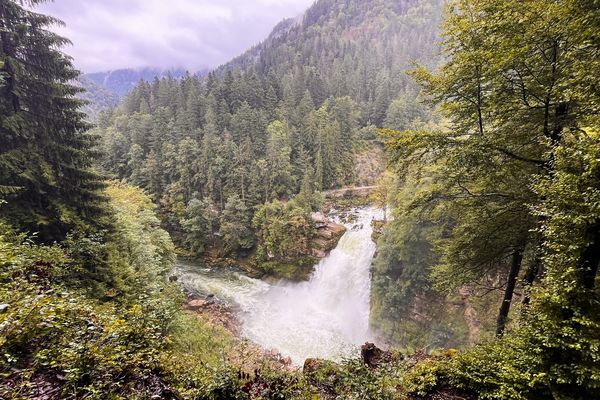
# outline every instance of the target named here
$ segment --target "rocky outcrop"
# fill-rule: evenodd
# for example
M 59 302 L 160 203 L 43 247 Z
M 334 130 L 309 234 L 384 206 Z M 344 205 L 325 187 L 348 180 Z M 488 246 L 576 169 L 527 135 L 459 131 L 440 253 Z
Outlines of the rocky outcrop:
M 241 323 L 236 314 L 236 310 L 231 306 L 222 302 L 211 294 L 205 296 L 198 293 L 187 292 L 187 298 L 184 307 L 188 312 L 199 317 L 203 321 L 216 328 L 221 328 L 226 330 L 230 334 L 231 341 L 225 355 L 227 360 L 232 364 L 240 367 L 240 372 L 247 373 L 259 370 L 264 367 L 268 369 L 274 370 L 290 371 L 294 369 L 290 357 L 285 357 L 277 349 L 265 349 L 243 337 L 241 330 Z
M 311 240 L 312 256 L 319 258 L 324 258 L 332 249 L 336 247 L 338 242 L 341 237 L 346 232 L 346 228 L 342 225 L 332 222 L 321 212 L 316 212 L 311 214 L 311 218 L 317 231 L 315 237 Z
M 205 316 L 209 322 L 213 325 L 221 326 L 236 336 L 240 336 L 240 323 L 236 316 L 232 307 L 216 300 L 214 295 L 209 295 L 203 298 L 195 295 L 189 295 L 186 303 L 185 304 L 185 309 L 199 315 Z
M 370 368 L 375 368 L 379 367 L 383 363 L 389 363 L 392 359 L 392 352 L 386 351 L 380 349 L 372 343 L 365 343 L 361 348 L 361 357 L 365 365 L 366 365 Z

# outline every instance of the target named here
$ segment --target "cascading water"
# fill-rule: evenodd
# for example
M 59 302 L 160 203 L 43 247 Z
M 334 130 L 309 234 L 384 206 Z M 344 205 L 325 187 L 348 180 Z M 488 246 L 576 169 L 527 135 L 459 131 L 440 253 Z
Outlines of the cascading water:
M 215 271 L 181 263 L 176 272 L 184 283 L 203 293 L 210 293 L 225 301 L 233 303 L 239 307 L 244 336 L 268 349 L 276 349 L 285 356 L 290 356 L 293 362 L 299 366 L 306 358 L 313 357 L 335 360 L 352 355 L 353 351 L 367 340 L 370 303 L 370 267 L 376 248 L 371 239 L 371 220 L 382 218 L 382 212 L 373 208 L 361 208 L 354 211 L 356 218 L 353 222 L 345 224 L 348 230 L 341 238 L 336 248 L 317 265 L 309 281 L 298 283 L 284 282 L 273 284 L 247 277 L 235 271 Z

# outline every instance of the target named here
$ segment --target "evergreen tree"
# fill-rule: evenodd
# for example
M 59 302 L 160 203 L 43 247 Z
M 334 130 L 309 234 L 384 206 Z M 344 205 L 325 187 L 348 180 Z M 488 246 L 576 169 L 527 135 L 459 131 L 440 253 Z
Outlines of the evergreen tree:
M 75 97 L 81 91 L 71 83 L 80 75 L 73 67 L 70 59 L 59 50 L 68 41 L 50 31 L 49 27 L 60 22 L 53 18 L 30 11 L 22 6 L 22 1 L 3 0 L 0 4 L 0 73 L 2 80 L 0 87 L 0 194 L 7 203 L 0 208 L 1 215 L 25 230 L 39 233 L 39 238 L 44 241 L 63 240 L 67 232 L 76 227 L 98 226 L 98 218 L 102 211 L 100 190 L 103 186 L 100 177 L 91 169 L 96 156 L 97 137 L 88 133 L 89 126 L 85 121 L 85 116 L 79 109 L 84 104 Z M 27 3 L 34 5 L 43 1 L 34 0 Z
M 205 250 L 207 245 L 211 243 L 213 234 L 215 231 L 216 216 L 210 201 L 206 199 L 202 201 L 194 198 L 187 205 L 185 212 L 185 217 L 180 222 L 186 234 L 185 242 L 190 250 L 197 254 L 202 254 Z
M 236 253 L 249 250 L 254 246 L 254 234 L 251 228 L 251 216 L 248 209 L 240 197 L 236 195 L 232 195 L 228 199 L 222 214 L 220 224 L 220 232 L 226 251 L 230 253 Z

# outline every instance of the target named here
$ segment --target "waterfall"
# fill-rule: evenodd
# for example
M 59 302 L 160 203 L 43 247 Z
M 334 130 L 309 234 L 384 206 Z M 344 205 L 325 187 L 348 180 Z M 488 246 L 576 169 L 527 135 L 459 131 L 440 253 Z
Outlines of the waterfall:
M 351 356 L 356 349 L 368 339 L 370 299 L 370 267 L 376 248 L 371 239 L 371 220 L 382 218 L 382 212 L 373 208 L 354 209 L 355 221 L 345 224 L 347 231 L 340 240 L 336 248 L 317 265 L 309 281 L 298 283 L 284 282 L 272 284 L 246 277 L 234 271 L 222 271 L 218 272 L 180 267 L 177 272 L 183 281 L 204 293 L 212 293 L 221 299 L 236 304 L 239 308 L 243 335 L 267 349 L 274 349 L 291 358 L 296 365 L 301 365 L 306 358 L 313 357 L 336 360 Z

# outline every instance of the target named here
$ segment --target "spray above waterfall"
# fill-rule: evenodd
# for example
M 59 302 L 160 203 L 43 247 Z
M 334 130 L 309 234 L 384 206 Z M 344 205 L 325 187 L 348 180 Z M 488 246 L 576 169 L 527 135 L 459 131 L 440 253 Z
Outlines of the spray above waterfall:
M 370 267 L 376 248 L 371 238 L 371 220 L 382 218 L 382 212 L 373 208 L 355 209 L 356 218 L 353 222 L 345 224 L 348 229 L 334 250 L 317 265 L 309 281 L 298 283 L 284 282 L 273 284 L 250 278 L 234 271 L 213 271 L 181 264 L 177 272 L 184 283 L 203 293 L 211 293 L 223 300 L 238 305 L 243 334 L 251 340 L 268 349 L 275 349 L 286 356 L 290 356 L 295 364 L 301 364 L 306 358 L 315 357 L 335 360 L 352 355 L 353 351 L 368 339 L 370 299 Z

